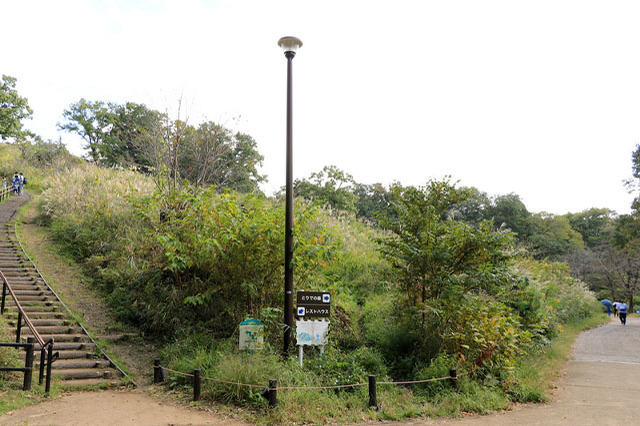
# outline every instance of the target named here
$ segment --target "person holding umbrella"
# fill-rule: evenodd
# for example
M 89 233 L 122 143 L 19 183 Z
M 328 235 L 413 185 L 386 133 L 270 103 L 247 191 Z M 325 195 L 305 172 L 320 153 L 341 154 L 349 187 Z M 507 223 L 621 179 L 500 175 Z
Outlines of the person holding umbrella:
M 605 305 L 607 314 L 610 318 L 611 313 L 611 309 L 612 303 L 611 301 L 607 299 L 603 299 L 601 302 L 604 307 Z

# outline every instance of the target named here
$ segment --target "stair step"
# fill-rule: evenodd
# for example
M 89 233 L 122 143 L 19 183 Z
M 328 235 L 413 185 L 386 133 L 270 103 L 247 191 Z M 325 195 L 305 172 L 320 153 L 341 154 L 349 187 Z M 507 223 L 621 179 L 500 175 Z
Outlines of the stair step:
M 39 302 L 56 301 L 56 298 L 52 294 L 48 296 L 47 295 L 41 296 L 35 296 L 27 295 L 18 297 L 20 304 L 31 302 Z M 9 299 L 7 299 L 6 304 L 9 305 L 9 304 L 14 305 L 13 297 Z
M 61 343 L 54 342 L 54 352 L 59 351 L 62 358 L 63 352 L 68 350 L 75 351 L 84 351 L 82 352 L 90 351 L 94 351 L 96 348 L 96 344 L 89 342 L 59 342 Z M 34 351 L 40 351 L 41 349 L 40 345 L 37 343 L 34 347 Z
M 27 283 L 25 284 L 11 284 L 11 288 L 15 291 L 13 292 L 29 290 L 32 291 L 49 291 L 51 290 L 44 285 L 40 283 Z
M 93 352 L 89 352 L 80 350 L 60 350 L 56 344 L 54 348 L 61 351 L 58 353 L 60 354 L 59 358 L 60 360 L 65 359 L 75 359 L 90 358 L 93 356 Z
M 56 311 L 40 312 L 36 311 L 27 312 L 28 317 L 32 320 L 43 319 L 63 319 L 66 317 L 63 313 Z M 11 320 L 11 319 L 15 320 L 17 317 L 17 312 L 12 311 L 11 313 L 7 314 L 7 319 Z
M 14 289 L 14 293 L 15 293 L 19 300 L 22 300 L 23 296 L 53 296 L 53 293 L 50 291 L 46 291 L 35 289 L 24 290 L 22 289 L 18 290 Z
M 98 378 L 109 379 L 116 376 L 113 370 L 106 368 L 101 369 L 95 368 L 88 369 L 80 368 L 72 368 L 68 369 L 52 370 L 52 376 L 62 378 L 63 380 L 76 379 L 83 379 Z
M 107 369 L 111 367 L 111 363 L 107 360 L 103 359 L 85 358 L 81 358 L 77 359 L 59 359 L 55 361 L 52 365 L 52 370 L 59 369 Z
M 80 327 L 69 325 L 54 325 L 50 326 L 40 326 L 36 327 L 40 335 L 70 334 L 77 334 L 82 333 L 82 329 Z M 27 327 L 25 330 L 23 326 L 24 331 L 23 335 L 30 335 L 30 331 Z
M 62 342 L 90 342 L 90 337 L 83 333 L 78 333 L 76 334 L 40 334 L 44 341 L 47 341 L 53 338 L 56 346 Z
M 54 364 L 60 361 L 60 360 L 79 359 L 94 358 L 94 352 L 91 352 L 79 350 L 59 350 L 55 344 L 54 350 L 59 352 L 59 358 Z M 40 355 L 39 349 L 38 349 L 34 358 L 34 363 L 39 363 Z M 20 359 L 24 360 L 26 355 L 26 351 L 22 350 L 19 354 Z
M 24 312 L 28 315 L 33 312 L 35 313 L 40 312 L 59 312 L 58 306 L 53 303 L 35 304 L 27 304 L 21 303 L 22 308 Z M 17 309 L 14 303 L 9 307 L 7 303 L 7 309 L 9 309 L 9 312 L 17 314 Z

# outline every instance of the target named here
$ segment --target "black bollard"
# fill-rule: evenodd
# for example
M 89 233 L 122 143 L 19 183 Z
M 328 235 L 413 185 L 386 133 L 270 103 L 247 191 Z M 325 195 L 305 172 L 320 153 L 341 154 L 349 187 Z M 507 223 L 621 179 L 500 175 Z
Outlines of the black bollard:
M 25 366 L 26 370 L 24 374 L 23 390 L 27 391 L 31 389 L 33 369 L 34 355 L 34 345 L 35 339 L 32 337 L 28 337 L 26 342 L 30 345 L 26 347 Z
M 154 365 L 153 382 L 154 384 L 163 382 L 162 368 L 160 364 L 160 360 L 158 359 L 154 359 Z
M 201 370 L 199 369 L 195 369 L 193 373 L 193 377 L 194 383 L 193 382 L 194 391 L 194 395 L 193 400 L 197 402 L 200 398 L 201 390 Z
M 273 407 L 277 405 L 277 380 L 273 379 L 272 379 L 270 380 L 269 381 L 269 407 Z
M 458 385 L 457 373 L 456 369 L 451 369 L 449 370 L 450 378 L 449 378 L 451 386 L 455 389 L 457 389 Z
M 369 393 L 369 407 L 374 407 L 378 410 L 377 397 L 377 386 L 376 384 L 377 380 L 377 376 L 375 375 L 369 375 L 368 377 Z

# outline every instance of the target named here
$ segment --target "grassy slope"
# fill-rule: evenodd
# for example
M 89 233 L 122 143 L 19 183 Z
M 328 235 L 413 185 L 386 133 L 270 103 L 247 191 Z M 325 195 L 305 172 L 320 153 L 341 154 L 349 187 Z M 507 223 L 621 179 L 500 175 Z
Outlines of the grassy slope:
M 63 255 L 59 254 L 56 246 L 48 238 L 47 229 L 32 223 L 37 213 L 35 203 L 31 202 L 24 210 L 19 231 L 23 244 L 49 282 L 87 327 L 96 334 L 103 334 L 114 330 L 120 331 L 119 326 L 107 316 L 97 294 L 88 287 L 88 281 L 82 274 L 81 268 Z M 450 395 L 435 403 L 421 403 L 413 399 L 408 391 L 380 389 L 379 399 L 383 408 L 379 413 L 366 408 L 366 398 L 361 395 L 352 395 L 344 398 L 344 407 L 329 406 L 319 412 L 307 417 L 307 421 L 318 422 L 353 422 L 379 419 L 392 419 L 397 420 L 410 417 L 427 417 L 443 415 L 459 415 L 470 408 L 478 412 L 488 412 L 505 407 L 506 400 L 494 400 L 491 395 Z M 519 380 L 525 383 L 529 393 L 539 395 L 538 400 L 544 401 L 549 399 L 549 391 L 563 370 L 565 361 L 570 358 L 571 346 L 580 330 L 595 326 L 607 319 L 599 318 L 592 321 L 567 327 L 553 345 L 540 354 L 530 357 L 519 369 Z M 147 349 L 141 348 L 140 341 L 131 344 L 112 344 L 109 350 L 123 360 L 138 382 L 145 382 L 151 372 L 147 365 L 152 357 Z M 258 413 L 249 420 L 260 422 L 278 422 L 287 423 L 298 419 L 299 407 L 283 405 L 268 413 Z M 0 412 L 43 399 L 36 391 L 35 396 L 18 392 L 17 387 L 8 390 L 4 387 L 0 392 L 11 392 L 0 399 L 16 401 L 10 405 L 0 405 Z M 322 399 L 322 395 L 304 393 L 297 402 L 303 404 L 306 398 Z

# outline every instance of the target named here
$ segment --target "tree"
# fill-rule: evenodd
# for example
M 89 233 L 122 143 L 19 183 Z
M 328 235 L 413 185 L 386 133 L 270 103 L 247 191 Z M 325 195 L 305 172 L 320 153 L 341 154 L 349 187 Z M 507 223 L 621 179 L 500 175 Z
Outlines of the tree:
M 221 189 L 233 189 L 243 193 L 258 192 L 260 183 L 266 178 L 258 173 L 257 167 L 262 164 L 263 157 L 257 152 L 257 144 L 251 136 L 241 133 L 233 134 L 231 130 L 210 121 L 201 124 L 196 128 L 188 127 L 184 137 L 184 148 L 180 157 L 180 174 L 196 186 L 213 185 Z
M 609 240 L 614 224 L 615 212 L 609 209 L 603 208 L 591 208 L 575 214 L 570 213 L 566 215 L 572 229 L 580 233 L 586 246 L 590 248 L 596 247 Z
M 414 336 L 413 348 L 419 358 L 427 359 L 438 353 L 442 345 L 451 345 L 450 354 L 464 351 L 462 342 L 467 341 L 470 331 L 456 321 L 457 312 L 464 309 L 475 310 L 482 306 L 497 310 L 486 315 L 495 316 L 505 307 L 488 299 L 496 295 L 513 280 L 507 267 L 513 238 L 511 232 L 504 230 L 495 230 L 488 220 L 475 225 L 453 219 L 451 213 L 470 197 L 470 189 L 459 188 L 447 181 L 429 181 L 425 187 L 398 187 L 392 188 L 395 216 L 381 216 L 381 225 L 389 232 L 377 240 L 381 254 L 388 260 L 397 272 L 399 303 L 404 307 L 396 309 L 397 323 L 408 324 L 407 334 Z M 478 365 L 484 361 L 477 360 Z
M 393 197 L 396 216 L 384 218 L 381 223 L 392 233 L 378 240 L 381 252 L 398 270 L 405 293 L 413 305 L 417 306 L 431 299 L 438 299 L 447 294 L 459 296 L 465 292 L 484 289 L 491 285 L 491 280 L 479 279 L 477 273 L 484 276 L 488 269 L 503 262 L 507 257 L 503 250 L 511 243 L 511 233 L 502 231 L 492 231 L 489 221 L 482 222 L 477 228 L 465 222 L 452 220 L 449 212 L 469 198 L 470 190 L 465 188 L 459 189 L 446 180 L 441 182 L 431 181 L 424 187 L 395 187 Z
M 339 169 L 335 166 L 325 166 L 320 172 L 312 173 L 309 179 L 297 180 L 294 183 L 294 189 L 296 196 L 300 196 L 305 198 L 314 200 L 327 205 L 334 209 L 355 213 L 356 209 L 355 204 L 358 197 L 352 192 L 356 183 L 351 175 Z
M 30 119 L 33 113 L 32 109 L 29 107 L 27 98 L 21 97 L 15 88 L 17 79 L 6 75 L 2 75 L 2 82 L 0 85 L 0 138 L 4 141 L 10 139 L 21 140 L 30 135 L 30 132 L 23 130 L 23 124 L 21 120 Z
M 559 216 L 543 212 L 532 215 L 528 218 L 530 233 L 528 241 L 532 246 L 536 256 L 541 258 L 550 257 L 556 257 L 577 250 L 584 249 L 584 244 L 581 234 L 576 231 L 572 228 L 568 219 L 564 216 Z
M 377 183 L 369 185 L 356 183 L 353 190 L 353 194 L 357 197 L 355 204 L 356 212 L 356 217 L 364 219 L 375 225 L 379 225 L 380 217 L 390 217 L 394 215 L 392 203 L 392 191 L 385 188 L 381 183 Z M 399 184 L 395 184 L 392 186 L 399 186 Z
M 80 135 L 88 145 L 90 158 L 96 163 L 107 166 L 138 167 L 144 171 L 149 171 L 151 164 L 144 154 L 144 146 L 149 140 L 154 129 L 158 128 L 164 117 L 161 113 L 150 109 L 144 105 L 129 102 L 123 105 L 98 101 L 91 102 L 82 99 L 63 112 L 63 116 L 66 122 L 57 125 L 59 129 Z
M 66 121 L 65 123 L 58 123 L 58 129 L 77 134 L 87 143 L 89 150 L 89 154 L 92 160 L 97 163 L 102 163 L 107 150 L 104 145 L 106 142 L 108 134 L 113 127 L 113 122 L 112 115 L 108 105 L 101 101 L 90 102 L 82 98 L 77 103 L 71 104 L 68 110 L 64 110 L 63 116 Z
M 487 217 L 493 219 L 494 226 L 498 228 L 505 227 L 514 232 L 520 240 L 526 239 L 530 234 L 529 224 L 528 219 L 531 214 L 526 207 L 517 194 L 512 193 L 505 195 L 497 196 L 493 201 L 491 206 L 488 208 Z
M 111 166 L 135 167 L 146 173 L 151 172 L 151 162 L 144 156 L 144 148 L 151 138 L 153 130 L 162 122 L 164 116 L 160 112 L 150 109 L 146 105 L 128 102 L 123 105 L 108 103 L 109 116 L 112 126 L 106 137 L 102 154 L 104 164 Z
M 480 191 L 476 188 L 470 187 L 472 188 L 468 188 L 469 194 L 468 198 L 460 203 L 456 208 L 454 215 L 454 219 L 468 222 L 474 224 L 478 224 L 485 220 L 490 219 L 488 215 L 492 206 L 491 201 L 487 194 L 484 192 Z
M 625 185 L 630 193 L 637 192 L 640 188 L 640 144 L 638 144 L 632 154 L 632 178 L 625 181 Z M 640 212 L 640 195 L 636 195 L 632 204 L 632 209 L 637 212 Z

